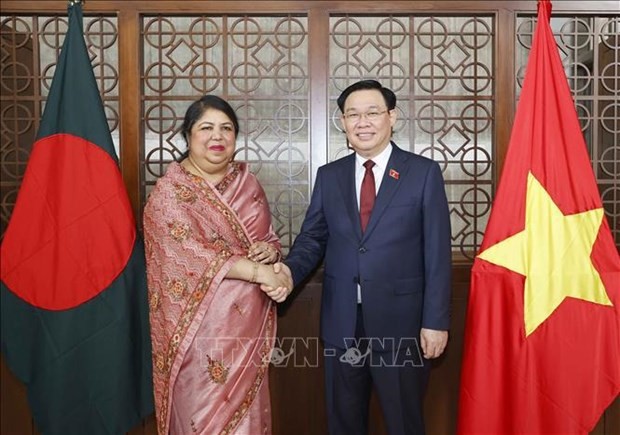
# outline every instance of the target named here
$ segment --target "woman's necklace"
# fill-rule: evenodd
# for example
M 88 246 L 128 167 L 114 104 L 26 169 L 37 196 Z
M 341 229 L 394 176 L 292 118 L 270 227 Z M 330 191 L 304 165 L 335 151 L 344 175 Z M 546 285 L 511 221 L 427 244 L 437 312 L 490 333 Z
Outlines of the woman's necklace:
M 214 184 L 214 185 L 220 182 L 223 177 L 208 174 L 197 165 L 194 161 L 190 155 L 188 155 L 188 159 L 191 165 L 198 171 L 198 175 L 205 180 L 209 182 Z
M 202 170 L 194 161 L 190 155 L 188 155 L 188 159 L 191 165 L 198 171 L 198 175 L 204 179 L 208 179 L 208 177 L 205 171 Z

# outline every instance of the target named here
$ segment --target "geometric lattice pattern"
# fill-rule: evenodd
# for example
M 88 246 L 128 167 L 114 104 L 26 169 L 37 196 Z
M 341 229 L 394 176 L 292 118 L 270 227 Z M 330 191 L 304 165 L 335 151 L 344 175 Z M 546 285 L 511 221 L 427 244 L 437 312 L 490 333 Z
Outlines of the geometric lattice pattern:
M 291 245 L 304 217 L 316 168 L 347 153 L 335 99 L 350 82 L 363 78 L 376 78 L 396 91 L 399 117 L 393 137 L 400 146 L 438 161 L 443 169 L 451 210 L 454 258 L 471 259 L 480 244 L 490 210 L 494 187 L 497 104 L 494 90 L 499 59 L 495 50 L 497 30 L 494 14 L 331 14 L 326 29 L 317 29 L 304 14 L 269 14 L 255 15 L 231 14 L 179 16 L 141 15 L 142 102 L 140 198 L 142 203 L 168 164 L 186 149 L 178 131 L 187 105 L 205 93 L 216 93 L 230 101 L 240 117 L 241 133 L 237 141 L 238 159 L 249 161 L 268 194 L 275 227 L 286 249 Z M 620 247 L 620 40 L 620 19 L 619 15 L 573 14 L 554 14 L 551 22 L 573 94 L 610 226 Z M 65 12 L 54 15 L 7 15 L 0 18 L 0 105 L 1 124 L 0 222 L 2 234 L 6 228 L 36 132 L 66 29 Z M 84 19 L 86 41 L 117 151 L 120 155 L 119 132 L 118 21 L 114 16 L 88 14 Z M 327 82 L 329 96 L 326 119 L 310 119 L 311 79 L 316 81 L 308 29 L 329 31 Z M 515 52 L 517 73 L 516 92 L 518 97 L 531 42 L 535 15 L 517 15 Z M 325 136 L 310 127 L 327 125 Z

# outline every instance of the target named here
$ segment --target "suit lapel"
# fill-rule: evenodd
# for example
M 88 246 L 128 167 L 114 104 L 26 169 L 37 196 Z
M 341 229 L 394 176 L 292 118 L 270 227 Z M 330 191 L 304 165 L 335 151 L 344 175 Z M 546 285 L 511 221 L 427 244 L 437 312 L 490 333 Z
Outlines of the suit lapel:
M 357 196 L 355 184 L 355 152 L 349 156 L 349 157 L 339 177 L 339 182 L 342 195 L 347 210 L 347 214 L 351 220 L 351 226 L 358 240 L 361 239 L 361 227 L 357 202 Z
M 408 157 L 405 153 L 392 142 L 393 148 L 392 152 L 383 176 L 379 191 L 363 238 L 366 239 L 373 231 L 385 210 L 391 201 L 401 182 L 400 181 L 405 175 L 410 166 L 405 164 Z

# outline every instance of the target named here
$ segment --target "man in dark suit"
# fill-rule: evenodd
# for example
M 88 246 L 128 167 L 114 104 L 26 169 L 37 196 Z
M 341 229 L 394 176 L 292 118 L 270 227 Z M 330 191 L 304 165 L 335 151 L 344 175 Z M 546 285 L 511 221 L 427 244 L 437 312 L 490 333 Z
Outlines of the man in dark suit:
M 344 89 L 337 102 L 342 113 L 341 122 L 354 153 L 319 168 L 310 204 L 301 231 L 283 264 L 275 268 L 290 274 L 295 286 L 308 276 L 321 260 L 325 259 L 321 314 L 321 336 L 325 345 L 326 399 L 330 434 L 354 435 L 367 433 L 368 410 L 371 386 L 376 388 L 389 434 L 424 434 L 423 399 L 429 372 L 429 359 L 438 357 L 443 352 L 448 340 L 451 266 L 451 256 L 449 212 L 441 170 L 436 162 L 403 150 L 390 141 L 396 118 L 396 98 L 393 92 L 374 80 L 363 80 Z M 284 300 L 289 291 L 281 289 L 267 292 L 276 300 Z

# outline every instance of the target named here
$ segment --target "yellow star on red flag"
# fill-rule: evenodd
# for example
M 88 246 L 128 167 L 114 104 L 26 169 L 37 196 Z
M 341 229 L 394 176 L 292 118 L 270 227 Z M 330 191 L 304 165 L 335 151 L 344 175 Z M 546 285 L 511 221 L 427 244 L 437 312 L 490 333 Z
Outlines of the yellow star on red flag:
M 526 337 L 534 332 L 554 311 L 568 297 L 575 298 L 603 305 L 612 305 L 599 274 L 592 263 L 590 255 L 604 215 L 603 209 L 599 208 L 571 215 L 564 215 L 542 185 L 530 172 L 527 182 L 525 226 L 524 230 L 505 239 L 483 251 L 478 257 L 491 263 L 501 266 L 525 276 L 524 303 L 524 318 Z

